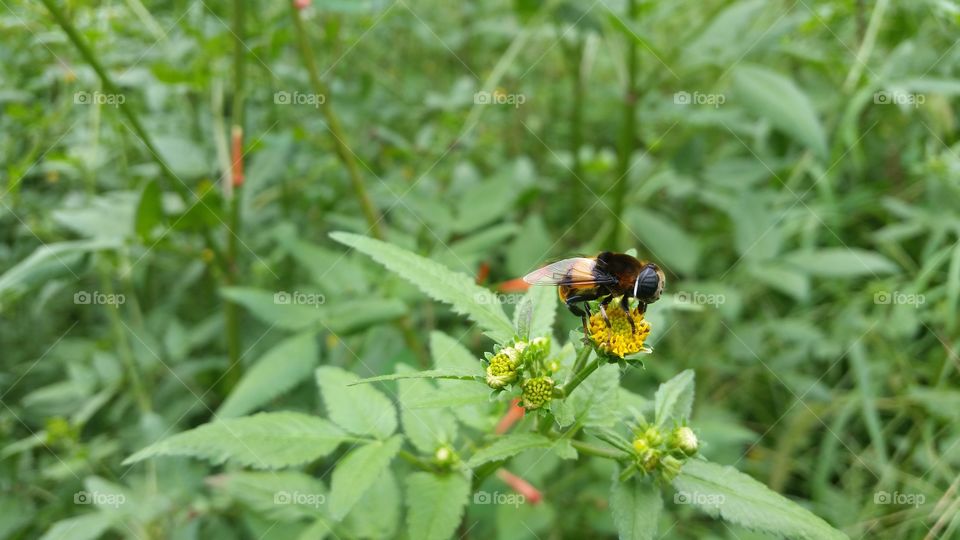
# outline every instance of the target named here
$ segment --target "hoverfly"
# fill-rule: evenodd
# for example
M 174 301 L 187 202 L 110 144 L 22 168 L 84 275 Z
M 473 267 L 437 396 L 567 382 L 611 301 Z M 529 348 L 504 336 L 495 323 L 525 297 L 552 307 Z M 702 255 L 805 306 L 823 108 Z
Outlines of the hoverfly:
M 545 266 L 527 274 L 522 280 L 532 285 L 557 285 L 559 297 L 574 315 L 581 317 L 585 328 L 590 314 L 589 301 L 600 299 L 599 308 L 604 320 L 610 325 L 605 309 L 616 296 L 621 296 L 620 305 L 626 313 L 630 311 L 629 298 L 638 298 L 638 312 L 644 313 L 647 305 L 660 299 L 665 281 L 664 273 L 656 264 L 639 260 L 627 254 L 605 251 L 593 258 L 581 257 L 564 259 Z M 633 318 L 627 318 L 633 327 Z

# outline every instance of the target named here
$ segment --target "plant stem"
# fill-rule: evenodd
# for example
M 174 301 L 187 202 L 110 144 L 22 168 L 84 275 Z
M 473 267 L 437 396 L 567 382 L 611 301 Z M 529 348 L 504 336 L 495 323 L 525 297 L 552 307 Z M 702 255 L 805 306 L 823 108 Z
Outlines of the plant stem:
M 398 454 L 400 457 L 409 463 L 425 471 L 432 471 L 436 469 L 433 466 L 427 462 L 411 453 L 407 450 L 401 449 Z
M 589 346 L 584 345 L 584 347 L 579 351 L 572 368 L 570 377 L 568 377 L 568 384 L 573 376 L 580 372 L 585 364 L 590 354 L 591 350 Z
M 149 395 L 146 391 L 136 360 L 133 355 L 133 350 L 129 342 L 125 326 L 122 322 L 119 312 L 120 305 L 113 305 L 105 308 L 109 315 L 117 343 L 121 360 L 128 373 L 129 381 L 141 413 L 145 414 L 151 412 L 152 407 Z M 115 292 L 106 267 L 101 263 L 100 268 L 101 286 L 105 294 L 114 298 Z
M 598 357 L 588 364 L 574 376 L 572 380 L 563 387 L 562 392 L 564 398 L 569 397 L 575 388 L 581 384 L 585 379 L 597 369 L 598 369 L 601 363 L 601 359 Z
M 382 240 L 384 237 L 379 225 L 379 217 L 368 194 L 364 181 L 361 175 L 355 156 L 346 143 L 346 137 L 339 119 L 332 107 L 332 97 L 327 87 L 320 76 L 300 12 L 293 2 L 289 2 L 303 62 L 315 92 L 323 97 L 324 101 L 320 108 L 333 138 L 336 152 L 346 169 L 355 193 L 369 227 L 374 237 Z
M 238 237 L 241 226 L 241 204 L 243 180 L 242 173 L 245 91 L 245 45 L 243 41 L 245 34 L 245 0 L 233 0 L 232 33 L 234 37 L 233 96 L 231 111 L 230 168 L 224 175 L 230 185 L 230 204 L 227 229 L 227 249 L 224 281 L 227 286 L 235 285 L 239 282 L 238 257 Z M 239 307 L 228 299 L 224 304 L 225 336 L 229 362 L 228 372 L 224 378 L 224 391 L 229 392 L 240 379 L 242 372 L 240 354 Z
M 581 453 L 593 456 L 616 460 L 622 460 L 630 456 L 622 452 L 612 449 L 600 447 L 583 441 L 575 440 L 571 440 L 571 445 Z
M 612 204 L 613 215 L 618 217 L 623 214 L 629 183 L 628 175 L 631 167 L 630 161 L 634 149 L 636 125 L 636 106 L 638 99 L 637 79 L 638 59 L 637 40 L 627 37 L 627 82 L 624 90 L 623 107 L 623 121 L 619 138 L 619 160 Z M 622 219 L 614 219 L 612 227 L 607 238 L 605 247 L 609 249 L 617 249 L 623 227 Z M 627 15 L 627 22 L 633 22 L 637 16 L 637 0 L 628 0 Z
M 369 227 L 371 233 L 375 238 L 383 240 L 384 236 L 379 224 L 380 218 L 368 194 L 366 186 L 357 163 L 355 155 L 346 143 L 346 136 L 339 119 L 332 105 L 332 97 L 328 88 L 321 78 L 300 12 L 293 2 L 289 2 L 302 59 L 315 93 L 322 96 L 324 100 L 320 108 L 332 136 L 337 155 L 346 169 L 355 193 Z M 415 354 L 424 368 L 429 365 L 429 358 L 417 335 L 409 319 L 405 316 L 398 323 L 406 344 Z
M 104 89 L 113 94 L 120 94 L 119 89 L 107 73 L 88 45 L 54 0 L 41 0 L 45 6 L 85 60 L 97 74 Z M 187 207 L 192 206 L 191 202 L 193 198 L 188 188 L 173 172 L 161 158 L 157 149 L 131 106 L 125 104 L 117 107 L 127 119 L 133 132 L 138 136 L 149 151 L 151 157 L 158 165 L 171 186 Z M 205 229 L 202 232 L 207 247 L 214 255 L 215 260 L 225 269 L 224 259 L 209 230 Z

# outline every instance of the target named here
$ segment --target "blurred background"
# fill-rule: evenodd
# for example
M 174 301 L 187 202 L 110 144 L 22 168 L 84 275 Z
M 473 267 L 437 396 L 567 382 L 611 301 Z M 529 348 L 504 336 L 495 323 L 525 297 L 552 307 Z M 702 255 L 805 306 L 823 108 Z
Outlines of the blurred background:
M 475 277 L 511 310 L 523 289 L 515 279 L 550 259 L 630 249 L 664 267 L 668 278 L 665 298 L 650 308 L 654 353 L 643 370 L 628 371 L 621 384 L 643 395 L 686 367 L 697 372 L 696 425 L 709 459 L 740 468 L 857 538 L 950 538 L 960 536 L 960 389 L 960 331 L 960 165 L 956 109 L 960 92 L 959 3 L 947 0 L 714 1 L 592 0 L 372 1 L 76 0 L 0 1 L 0 11 L 0 398 L 0 537 L 270 537 L 269 522 L 203 479 L 217 468 L 187 459 L 163 466 L 158 496 L 156 470 L 120 466 L 122 459 L 163 435 L 210 421 L 244 368 L 303 323 L 269 310 L 283 303 L 309 304 L 322 322 L 319 363 L 347 366 L 364 376 L 391 372 L 397 363 L 424 365 L 431 330 L 443 330 L 480 356 L 490 342 L 459 317 L 326 236 L 338 229 L 379 237 Z M 546 503 L 526 510 L 521 528 L 512 507 L 486 511 L 474 537 L 545 538 L 615 535 L 606 507 L 608 481 L 581 472 L 542 472 Z M 759 538 L 670 503 L 665 538 Z M 74 500 L 82 489 L 120 490 L 143 503 L 114 508 Z M 316 410 L 316 389 L 308 382 L 284 391 L 274 408 Z M 247 302 L 251 289 L 277 295 L 271 307 Z M 580 320 L 560 311 L 561 337 Z M 124 524 L 89 516 L 114 512 Z M 69 535 L 54 524 L 73 518 Z

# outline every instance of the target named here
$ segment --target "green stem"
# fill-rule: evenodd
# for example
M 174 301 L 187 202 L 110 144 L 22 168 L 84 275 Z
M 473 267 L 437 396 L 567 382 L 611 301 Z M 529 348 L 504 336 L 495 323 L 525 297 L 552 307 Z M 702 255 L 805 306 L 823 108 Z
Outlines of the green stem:
M 227 229 L 227 251 L 224 279 L 225 285 L 232 286 L 239 282 L 238 257 L 238 237 L 241 226 L 241 208 L 242 182 L 232 176 L 236 170 L 235 161 L 243 159 L 243 150 L 245 82 L 245 45 L 243 41 L 245 34 L 245 0 L 233 0 L 232 32 L 234 39 L 233 100 L 231 110 L 231 129 L 229 147 L 229 173 L 224 175 L 232 185 L 229 191 L 231 195 Z M 240 379 L 242 374 L 242 368 L 240 356 L 239 307 L 229 300 L 224 302 L 225 335 L 229 362 L 229 370 L 224 380 L 224 391 L 229 392 Z M 234 140 L 239 140 L 240 144 L 234 144 Z
M 589 346 L 586 345 L 579 351 L 572 368 L 570 378 L 569 376 L 567 382 L 571 381 L 573 376 L 580 372 L 583 368 L 592 350 Z
M 562 389 L 562 396 L 565 398 L 570 396 L 574 389 L 578 386 L 591 374 L 601 366 L 601 359 L 597 357 L 576 374 L 571 381 L 566 384 Z
M 436 469 L 432 465 L 421 458 L 402 448 L 397 455 L 409 463 L 425 471 L 433 471 Z
M 369 227 L 371 234 L 376 238 L 383 240 L 384 236 L 379 224 L 380 219 L 369 195 L 355 155 L 346 143 L 347 138 L 339 118 L 333 108 L 331 92 L 321 78 L 303 21 L 298 10 L 293 2 L 289 2 L 302 59 L 315 93 L 322 96 L 324 100 L 320 108 L 332 136 L 337 155 L 346 169 L 356 196 Z M 406 344 L 419 359 L 423 368 L 429 366 L 429 356 L 420 342 L 416 331 L 408 318 L 404 317 L 398 323 Z
M 622 216 L 628 192 L 629 181 L 627 177 L 631 166 L 630 161 L 634 149 L 636 125 L 636 106 L 638 99 L 637 79 L 638 61 L 637 40 L 627 36 L 627 83 L 624 91 L 623 110 L 623 121 L 619 138 L 619 161 L 612 203 L 613 216 Z M 623 223 L 621 219 L 615 219 L 608 235 L 605 248 L 616 249 L 623 229 Z M 637 0 L 628 0 L 628 6 L 627 10 L 628 22 L 633 22 L 637 16 Z
M 97 74 L 104 89 L 113 94 L 120 94 L 119 88 L 115 84 L 88 45 L 54 0 L 41 0 L 45 6 L 85 60 Z M 124 104 L 117 107 L 130 123 L 131 128 L 147 148 L 152 158 L 158 165 L 171 186 L 187 207 L 192 206 L 191 202 L 193 198 L 187 186 L 181 182 L 165 162 L 160 158 L 160 154 L 131 106 Z M 209 230 L 204 229 L 202 233 L 208 249 L 213 253 L 217 262 L 224 268 L 224 259 Z
M 332 107 L 332 97 L 327 87 L 320 76 L 300 12 L 296 7 L 293 2 L 289 2 L 295 28 L 303 61 L 312 85 L 315 92 L 323 97 L 324 101 L 320 108 L 332 136 L 337 155 L 346 168 L 355 193 L 367 222 L 374 237 L 381 239 L 385 238 L 379 226 L 380 220 L 369 196 L 355 157 L 346 142 L 346 137 L 339 118 Z
M 629 456 L 622 452 L 612 449 L 600 447 L 583 441 L 575 440 L 571 440 L 571 445 L 579 452 L 583 454 L 604 458 L 616 460 L 622 460 L 628 458 Z
M 120 358 L 128 374 L 129 381 L 141 413 L 151 413 L 152 407 L 149 395 L 146 391 L 126 332 L 126 328 L 123 324 L 119 313 L 120 305 L 108 306 L 104 308 L 108 313 L 118 346 Z M 105 267 L 101 264 L 100 268 L 101 280 L 101 286 L 105 295 L 115 298 L 115 290 Z

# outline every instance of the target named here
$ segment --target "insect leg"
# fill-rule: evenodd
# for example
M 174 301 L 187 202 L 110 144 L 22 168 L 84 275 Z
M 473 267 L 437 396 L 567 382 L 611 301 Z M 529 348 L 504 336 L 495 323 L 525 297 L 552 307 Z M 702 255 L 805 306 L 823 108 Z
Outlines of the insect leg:
M 607 326 L 610 328 L 611 324 L 605 310 L 605 306 L 609 305 L 613 298 L 612 294 L 603 299 L 599 304 L 599 308 L 602 316 Z
M 585 334 L 589 334 L 588 329 L 588 324 L 587 322 L 590 315 L 590 310 L 589 305 L 586 299 L 579 295 L 576 295 L 565 298 L 565 303 L 569 311 L 582 319 Z M 577 302 L 582 302 L 582 308 L 576 305 Z
M 633 317 L 630 316 L 630 309 L 629 298 L 626 294 L 621 297 L 620 304 L 623 310 L 627 314 L 627 318 L 631 326 L 632 331 L 635 333 L 636 329 Z

